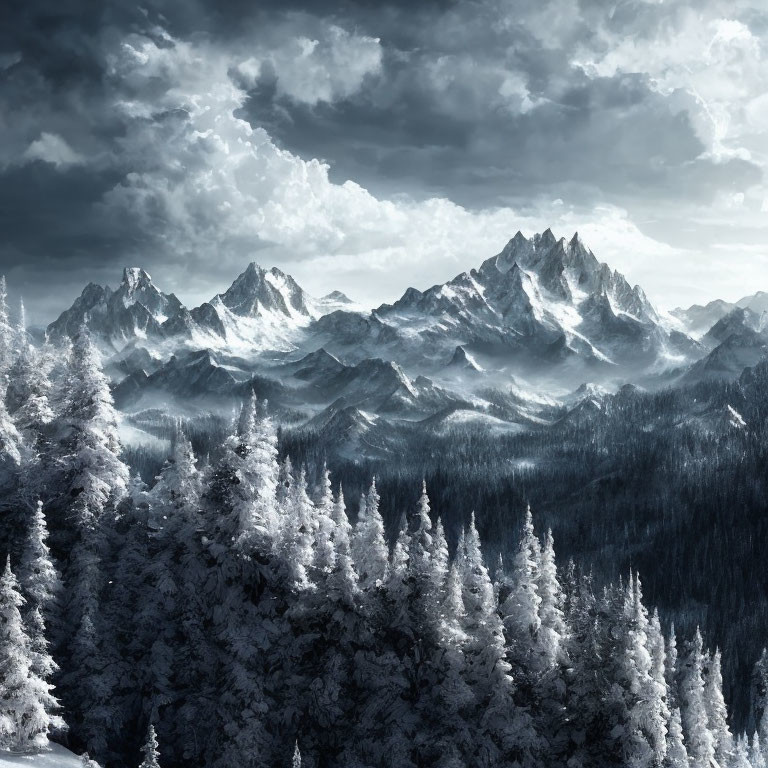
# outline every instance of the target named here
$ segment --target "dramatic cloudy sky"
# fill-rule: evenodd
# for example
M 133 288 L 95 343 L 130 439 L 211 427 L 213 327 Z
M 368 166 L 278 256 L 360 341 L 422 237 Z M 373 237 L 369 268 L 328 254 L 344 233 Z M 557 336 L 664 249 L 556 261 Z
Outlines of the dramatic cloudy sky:
M 123 265 L 144 265 L 162 288 L 193 304 L 225 288 L 249 261 L 281 266 L 315 295 L 337 288 L 372 304 L 450 277 L 498 251 L 518 228 L 529 234 L 549 226 L 564 236 L 578 229 L 596 254 L 641 284 L 661 307 L 768 289 L 768 5 L 762 0 L 149 0 L 136 6 L 124 0 L 6 0 L 0 29 L 0 264 L 15 295 L 22 292 L 38 323 L 65 307 L 88 280 L 116 285 Z

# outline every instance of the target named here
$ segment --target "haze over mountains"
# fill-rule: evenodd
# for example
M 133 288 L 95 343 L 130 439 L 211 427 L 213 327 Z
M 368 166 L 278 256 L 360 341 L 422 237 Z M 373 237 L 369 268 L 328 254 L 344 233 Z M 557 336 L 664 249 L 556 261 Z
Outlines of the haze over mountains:
M 768 294 L 758 293 L 735 304 L 718 301 L 666 314 L 655 308 L 640 286 L 631 286 L 623 276 L 598 259 L 576 233 L 568 241 L 547 230 L 528 239 L 518 232 L 496 256 L 442 284 L 423 290 L 409 288 L 398 301 L 365 312 L 338 290 L 319 299 L 311 297 L 288 274 L 251 263 L 227 290 L 198 307 L 186 308 L 175 295 L 164 293 L 141 268 L 127 268 L 117 290 L 92 284 L 47 330 L 51 339 L 75 335 L 84 324 L 101 345 L 117 403 L 134 424 L 146 424 L 160 404 L 165 415 L 193 416 L 208 411 L 225 413 L 251 389 L 267 399 L 285 422 L 347 436 L 339 442 L 341 452 L 384 453 L 405 432 L 473 427 L 501 432 L 548 426 L 628 383 L 650 389 L 735 377 L 764 357 L 768 343 L 765 316 Z

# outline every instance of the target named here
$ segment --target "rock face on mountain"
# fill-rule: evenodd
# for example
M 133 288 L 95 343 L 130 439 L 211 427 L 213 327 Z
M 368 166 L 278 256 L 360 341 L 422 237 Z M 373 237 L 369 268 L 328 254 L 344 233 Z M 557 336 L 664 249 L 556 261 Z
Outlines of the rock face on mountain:
M 672 359 L 682 359 L 695 350 L 696 344 L 659 315 L 639 286 L 632 287 L 621 274 L 600 263 L 577 234 L 567 241 L 548 230 L 529 239 L 518 232 L 499 254 L 487 260 L 477 269 L 459 274 L 452 281 L 421 291 L 410 287 L 395 304 L 380 306 L 366 318 L 339 311 L 324 318 L 312 329 L 326 338 L 325 347 L 345 361 L 369 355 L 374 348 L 405 365 L 419 359 L 427 366 L 451 359 L 459 345 L 482 368 L 482 359 L 488 356 L 510 360 L 524 372 L 554 370 L 560 365 L 637 370 Z
M 297 330 L 304 327 L 321 315 L 323 307 L 336 307 L 343 303 L 343 294 L 317 301 L 309 297 L 293 279 L 276 268 L 265 270 L 252 262 L 228 290 L 196 308 L 188 309 L 172 294 L 165 294 L 155 287 L 147 273 L 139 268 L 125 269 L 121 286 L 116 291 L 91 283 L 73 305 L 47 328 L 52 337 L 75 336 L 84 325 L 95 336 L 109 345 L 118 348 L 134 339 L 177 339 L 198 347 L 233 345 L 240 347 L 250 345 L 265 348 L 289 348 Z
M 162 324 L 182 309 L 182 304 L 175 295 L 162 293 L 154 285 L 148 273 L 139 268 L 125 268 L 120 286 L 114 292 L 108 287 L 89 284 L 70 309 L 66 310 L 48 329 L 49 336 L 53 338 L 76 335 L 84 325 L 93 333 L 114 343 L 125 342 L 134 338 L 158 337 L 163 335 Z
M 571 419 L 593 418 L 600 409 L 603 395 L 629 381 L 650 387 L 738 377 L 744 368 L 763 359 L 768 348 L 764 311 L 768 295 L 759 293 L 733 305 L 723 302 L 676 311 L 674 318 L 656 310 L 643 291 L 597 259 L 576 233 L 567 241 L 548 230 L 529 238 L 518 232 L 498 254 L 443 284 L 420 290 L 411 287 L 396 301 L 365 313 L 337 290 L 317 300 L 309 295 L 287 273 L 250 264 L 228 289 L 192 310 L 156 287 L 144 269 L 127 268 L 117 290 L 92 284 L 48 329 L 50 337 L 75 336 L 84 325 L 102 343 L 117 402 L 126 409 L 141 409 L 167 401 L 177 408 L 216 408 L 224 414 L 246 391 L 255 390 L 295 423 L 322 424 L 324 416 L 360 435 L 392 428 L 412 430 L 418 422 L 443 431 L 465 425 L 501 429 L 496 421 L 520 428 L 542 428 L 573 412 Z M 680 329 L 696 325 L 696 341 Z

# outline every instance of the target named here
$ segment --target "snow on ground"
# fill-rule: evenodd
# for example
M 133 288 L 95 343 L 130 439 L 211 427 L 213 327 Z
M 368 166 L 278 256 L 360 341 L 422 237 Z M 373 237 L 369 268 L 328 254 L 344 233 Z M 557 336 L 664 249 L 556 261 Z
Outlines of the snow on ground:
M 60 745 L 50 742 L 50 751 L 38 754 L 28 755 L 14 754 L 0 751 L 0 768 L 22 767 L 31 768 L 82 768 L 82 759 Z

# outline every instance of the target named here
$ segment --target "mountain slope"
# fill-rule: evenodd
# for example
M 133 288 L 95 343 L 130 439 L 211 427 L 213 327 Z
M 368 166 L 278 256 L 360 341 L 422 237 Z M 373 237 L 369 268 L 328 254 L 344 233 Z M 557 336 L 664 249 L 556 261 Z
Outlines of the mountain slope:
M 405 366 L 419 365 L 424 369 L 450 364 L 460 345 L 481 368 L 486 357 L 510 363 L 529 376 L 572 376 L 575 369 L 601 368 L 607 376 L 654 366 L 663 366 L 670 360 L 680 362 L 697 353 L 697 344 L 684 334 L 674 330 L 652 306 L 639 286 L 632 287 L 621 274 L 600 263 L 576 233 L 569 242 L 548 230 L 529 239 L 518 232 L 500 253 L 477 268 L 423 291 L 410 287 L 395 304 L 381 306 L 364 318 L 339 311 L 322 318 L 312 329 L 327 349 L 342 359 L 354 360 L 371 354 L 373 349 Z

